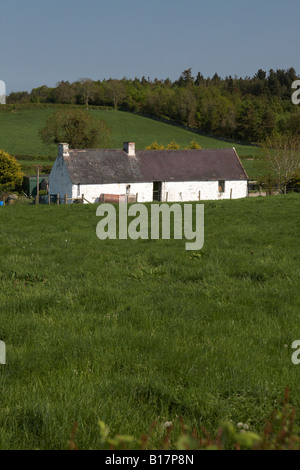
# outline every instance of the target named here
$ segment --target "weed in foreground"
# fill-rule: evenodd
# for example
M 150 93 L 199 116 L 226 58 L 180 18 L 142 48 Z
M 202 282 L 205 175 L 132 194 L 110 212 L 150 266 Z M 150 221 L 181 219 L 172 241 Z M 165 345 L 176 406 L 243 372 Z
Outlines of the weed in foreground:
M 296 410 L 289 402 L 289 390 L 286 389 L 281 410 L 275 409 L 266 423 L 264 430 L 261 435 L 248 429 L 248 426 L 238 423 L 237 428 L 230 422 L 226 422 L 221 425 L 214 436 L 210 435 L 203 426 L 200 431 L 194 428 L 191 432 L 186 427 L 183 420 L 180 417 L 180 433 L 174 439 L 172 433 L 174 429 L 172 422 L 165 423 L 165 432 L 159 444 L 155 446 L 152 445 L 154 432 L 157 426 L 156 421 L 152 424 L 148 433 L 143 435 L 138 440 L 133 436 L 116 434 L 113 438 L 109 436 L 109 428 L 103 421 L 99 421 L 99 448 L 103 450 L 186 450 L 296 450 L 300 450 L 300 438 L 297 433 L 295 421 Z M 77 422 L 75 423 L 71 435 L 69 446 L 69 450 L 79 450 L 76 441 Z

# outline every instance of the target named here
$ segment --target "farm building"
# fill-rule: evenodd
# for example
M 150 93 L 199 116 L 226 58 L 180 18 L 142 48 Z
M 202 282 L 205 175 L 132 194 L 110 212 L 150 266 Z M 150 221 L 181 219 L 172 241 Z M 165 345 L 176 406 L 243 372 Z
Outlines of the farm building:
M 88 202 L 110 202 L 117 201 L 120 196 L 125 200 L 131 196 L 131 201 L 146 202 L 156 201 L 171 202 L 243 198 L 248 195 L 248 177 L 234 148 L 223 149 L 179 150 L 135 150 L 134 142 L 125 142 L 122 149 L 101 149 L 71 150 L 66 142 L 58 145 L 58 155 L 49 177 L 49 190 L 51 195 L 66 196 L 71 199 L 79 199 L 83 195 Z
M 37 175 L 27 175 L 23 177 L 23 190 L 29 197 L 33 197 L 37 195 Z M 48 191 L 48 185 L 49 175 L 39 175 L 39 190 L 43 190 Z

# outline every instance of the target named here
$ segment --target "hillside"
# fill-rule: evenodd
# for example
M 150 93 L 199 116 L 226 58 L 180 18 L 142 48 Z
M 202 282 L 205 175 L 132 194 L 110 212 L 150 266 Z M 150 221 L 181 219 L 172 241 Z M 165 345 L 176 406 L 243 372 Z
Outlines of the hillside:
M 137 149 L 143 149 L 154 141 L 166 145 L 173 140 L 182 147 L 187 146 L 193 139 L 203 148 L 226 148 L 234 146 L 242 159 L 250 178 L 254 177 L 253 164 L 252 160 L 243 160 L 246 158 L 255 158 L 260 151 L 256 146 L 243 145 L 199 134 L 179 126 L 131 113 L 120 111 L 108 111 L 102 110 L 89 110 L 92 115 L 105 120 L 112 130 L 110 148 L 121 148 L 124 141 L 135 141 Z M 0 113 L 0 148 L 16 156 L 20 162 L 25 173 L 33 173 L 35 165 L 40 165 L 45 167 L 46 172 L 53 163 L 57 153 L 57 145 L 44 145 L 38 134 L 39 129 L 43 126 L 48 116 L 54 111 L 50 108 L 38 108 L 36 109 L 24 109 Z

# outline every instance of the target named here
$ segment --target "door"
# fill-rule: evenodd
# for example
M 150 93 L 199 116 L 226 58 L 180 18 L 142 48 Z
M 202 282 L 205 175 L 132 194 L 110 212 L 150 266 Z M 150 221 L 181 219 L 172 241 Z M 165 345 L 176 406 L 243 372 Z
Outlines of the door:
M 160 182 L 153 182 L 153 201 L 161 201 L 161 191 L 162 183 Z

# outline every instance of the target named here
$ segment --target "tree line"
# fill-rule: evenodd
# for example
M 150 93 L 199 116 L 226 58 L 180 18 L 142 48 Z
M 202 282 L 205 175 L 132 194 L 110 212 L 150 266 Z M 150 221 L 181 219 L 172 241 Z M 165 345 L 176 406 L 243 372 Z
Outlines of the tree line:
M 7 104 L 22 103 L 48 103 L 102 106 L 112 106 L 116 109 L 144 114 L 155 118 L 171 120 L 181 125 L 226 138 L 248 142 L 261 142 L 271 135 L 300 135 L 300 108 L 291 103 L 292 83 L 299 78 L 292 67 L 286 70 L 281 69 L 265 71 L 261 69 L 252 77 L 241 78 L 229 76 L 222 78 L 216 73 L 211 77 L 206 78 L 199 72 L 193 77 L 191 68 L 184 70 L 177 80 L 172 81 L 168 78 L 163 80 L 146 78 L 138 79 L 112 79 L 95 81 L 84 77 L 72 83 L 68 81 L 59 81 L 55 87 L 42 86 L 33 89 L 30 93 L 26 91 L 14 92 L 7 97 Z

